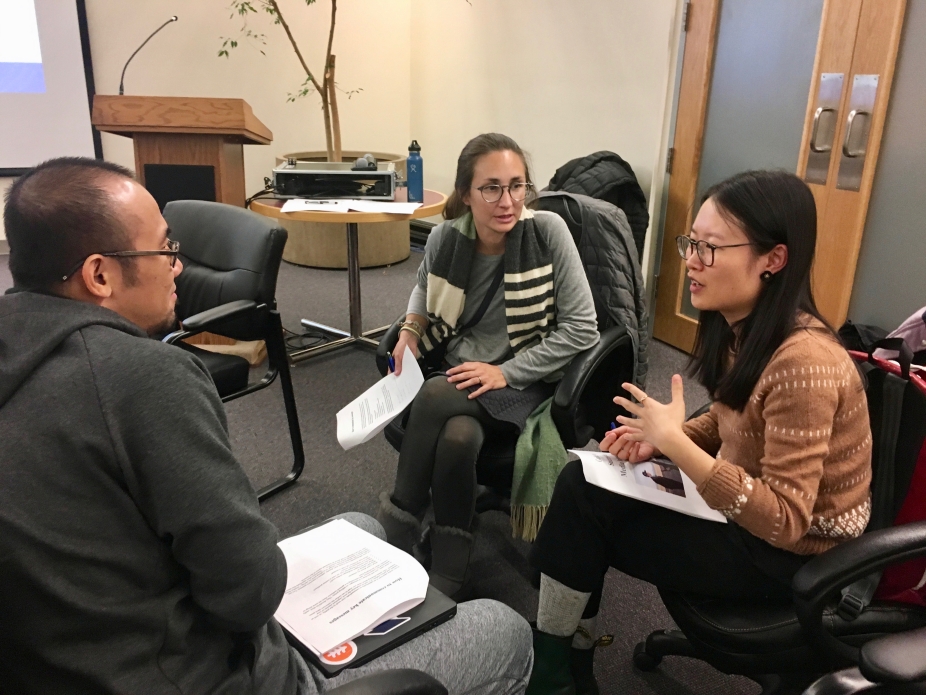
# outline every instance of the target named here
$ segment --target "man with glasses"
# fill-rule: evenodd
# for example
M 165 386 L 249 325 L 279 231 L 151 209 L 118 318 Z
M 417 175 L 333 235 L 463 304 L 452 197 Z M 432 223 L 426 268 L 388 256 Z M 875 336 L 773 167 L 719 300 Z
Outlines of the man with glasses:
M 513 611 L 493 602 L 463 603 L 454 619 L 378 659 L 329 682 L 289 647 L 273 615 L 285 590 L 287 573 L 275 526 L 261 516 L 254 490 L 231 450 L 223 406 L 203 365 L 186 351 L 147 338 L 175 327 L 175 280 L 184 266 L 155 200 L 124 168 L 97 160 L 64 158 L 43 163 L 18 179 L 7 192 L 4 219 L 15 289 L 0 299 L 0 682 L 3 693 L 240 693 L 300 695 L 326 690 L 365 672 L 405 667 L 428 671 L 455 691 L 486 693 L 523 691 L 531 666 L 529 633 Z M 348 520 L 374 533 L 383 531 L 372 518 L 353 513 Z M 528 632 L 519 649 L 513 637 Z

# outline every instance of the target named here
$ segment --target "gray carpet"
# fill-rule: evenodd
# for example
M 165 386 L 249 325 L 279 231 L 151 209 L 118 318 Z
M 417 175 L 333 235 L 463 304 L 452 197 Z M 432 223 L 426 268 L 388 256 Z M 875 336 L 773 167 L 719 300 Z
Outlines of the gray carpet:
M 341 511 L 354 510 L 374 514 L 379 492 L 392 486 L 398 454 L 380 437 L 345 453 L 335 440 L 335 412 L 379 378 L 370 349 L 349 348 L 300 363 L 292 371 L 307 459 L 306 471 L 295 485 L 262 504 L 265 515 L 286 535 Z M 721 693 L 739 694 L 758 693 L 761 688 L 747 679 L 727 676 L 702 663 L 679 657 L 668 658 L 654 673 L 641 673 L 632 667 L 631 656 L 634 645 L 653 630 L 673 626 L 653 587 L 613 571 L 609 572 L 601 616 L 601 629 L 615 635 L 614 644 L 596 656 L 596 673 L 605 695 L 647 693 L 666 695 Z M 291 467 L 290 448 L 279 385 L 227 404 L 233 447 L 256 488 L 282 476 Z M 537 594 L 528 581 L 527 544 L 511 539 L 508 517 L 495 511 L 482 514 L 473 564 L 474 594 L 506 602 L 530 620 L 536 616 Z M 286 328 L 300 332 L 299 318 L 305 317 L 347 330 L 348 322 L 346 272 L 303 268 L 283 263 L 276 294 Z M 421 255 L 416 252 L 406 261 L 390 267 L 364 270 L 361 274 L 364 326 L 366 330 L 392 322 L 404 310 Z M 663 402 L 669 397 L 671 374 L 683 371 L 687 356 L 657 341 L 652 341 L 647 392 Z M 686 403 L 690 413 L 708 400 L 702 388 L 686 378 Z M 0 264 L 0 293 L 12 284 L 4 258 Z

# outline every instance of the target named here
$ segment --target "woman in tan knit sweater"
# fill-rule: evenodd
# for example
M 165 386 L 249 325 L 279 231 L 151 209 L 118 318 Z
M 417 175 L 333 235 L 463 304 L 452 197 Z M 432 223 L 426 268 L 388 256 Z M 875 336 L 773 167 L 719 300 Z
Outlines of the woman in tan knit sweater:
M 686 423 L 681 376 L 672 377 L 672 402 L 661 404 L 629 383 L 623 385 L 635 399 L 615 398 L 629 413 L 601 442 L 600 448 L 634 464 L 659 454 L 669 458 L 694 481 L 708 505 L 727 516 L 728 525 L 693 518 L 588 485 L 577 462 L 569 463 L 561 475 L 530 560 L 542 571 L 535 648 L 535 670 L 527 694 L 597 692 L 591 670 L 595 623 L 605 571 L 610 566 L 666 589 L 721 597 L 758 600 L 789 596 L 792 576 L 807 559 L 863 532 L 870 514 L 871 438 L 863 383 L 850 357 L 816 309 L 809 278 L 816 240 L 816 208 L 810 189 L 791 173 L 758 171 L 741 173 L 708 190 L 689 236 L 677 237 L 679 252 L 686 261 L 693 305 L 701 311 L 692 372 L 714 397 L 710 411 Z

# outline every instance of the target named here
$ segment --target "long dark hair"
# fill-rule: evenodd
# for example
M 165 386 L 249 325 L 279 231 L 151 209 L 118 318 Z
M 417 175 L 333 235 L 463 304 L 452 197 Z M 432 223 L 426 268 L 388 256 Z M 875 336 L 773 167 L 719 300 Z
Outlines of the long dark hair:
M 485 133 L 472 138 L 464 147 L 458 159 L 453 193 L 449 196 L 442 214 L 445 220 L 455 219 L 466 213 L 470 209 L 462 200 L 469 191 L 473 181 L 475 166 L 480 157 L 496 151 L 511 151 L 518 155 L 524 165 L 526 182 L 532 183 L 528 162 L 525 154 L 515 141 L 506 135 L 495 133 Z M 525 203 L 530 202 L 530 198 Z
M 743 230 L 757 253 L 766 254 L 779 244 L 785 244 L 788 252 L 786 265 L 762 285 L 756 304 L 748 316 L 731 327 L 718 311 L 702 311 L 690 367 L 693 374 L 712 395 L 713 399 L 739 411 L 744 409 L 762 372 L 774 353 L 795 328 L 799 315 L 803 312 L 819 319 L 831 334 L 835 333 L 816 308 L 811 289 L 811 275 L 817 232 L 817 219 L 815 201 L 807 185 L 795 175 L 782 171 L 746 171 L 710 187 L 702 196 L 701 204 L 711 199 L 720 215 Z M 735 355 L 731 366 L 728 361 L 731 351 Z

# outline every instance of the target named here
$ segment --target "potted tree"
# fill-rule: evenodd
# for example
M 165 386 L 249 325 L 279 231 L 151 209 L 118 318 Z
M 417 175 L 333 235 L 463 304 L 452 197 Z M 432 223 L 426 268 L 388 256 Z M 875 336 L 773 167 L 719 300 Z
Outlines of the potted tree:
M 327 43 L 322 69 L 316 72 L 311 69 L 289 23 L 276 0 L 231 0 L 231 19 L 239 19 L 241 23 L 238 38 L 224 37 L 217 55 L 228 58 L 241 40 L 260 45 L 266 45 L 267 35 L 254 29 L 249 21 L 262 15 L 279 27 L 291 46 L 306 76 L 297 91 L 288 95 L 288 102 L 317 93 L 320 99 L 325 133 L 326 151 L 305 151 L 286 153 L 277 158 L 278 164 L 288 159 L 307 161 L 352 161 L 366 153 L 362 151 L 343 151 L 335 76 L 336 57 L 333 52 L 338 0 L 332 0 Z M 343 225 L 338 224 L 283 221 L 291 235 L 283 255 L 285 260 L 302 265 L 336 268 L 346 268 L 347 251 Z M 360 262 L 363 267 L 394 263 L 407 258 L 409 251 L 409 226 L 407 221 L 376 223 L 376 234 L 366 234 L 361 237 Z M 405 177 L 405 158 L 397 153 L 372 152 L 378 160 L 392 161 L 399 175 Z M 345 92 L 348 99 L 362 89 Z M 304 0 L 307 7 L 315 4 L 317 0 Z

